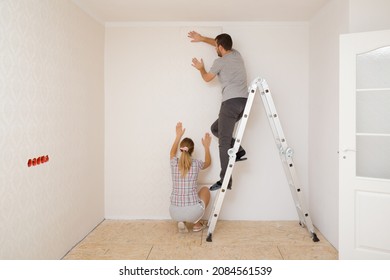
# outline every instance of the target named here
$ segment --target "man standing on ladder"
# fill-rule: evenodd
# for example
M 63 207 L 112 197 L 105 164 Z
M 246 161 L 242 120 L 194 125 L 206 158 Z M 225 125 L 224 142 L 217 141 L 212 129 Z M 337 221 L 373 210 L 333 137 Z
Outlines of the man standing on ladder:
M 205 82 L 209 82 L 214 79 L 217 74 L 222 87 L 222 101 L 218 118 L 211 126 L 211 131 L 219 140 L 219 152 L 221 168 L 220 176 L 220 180 L 211 186 L 210 190 L 217 190 L 221 188 L 229 160 L 228 150 L 233 147 L 235 141 L 232 137 L 235 125 L 241 118 L 244 111 L 248 95 L 247 78 L 245 66 L 240 53 L 236 50 L 232 48 L 233 43 L 230 35 L 224 33 L 219 35 L 214 39 L 203 36 L 195 31 L 188 32 L 188 37 L 192 39 L 191 42 L 203 42 L 211 45 L 216 48 L 216 51 L 219 57 L 214 62 L 208 73 L 205 69 L 203 59 L 198 60 L 197 58 L 192 58 L 192 66 L 199 70 L 202 77 Z M 244 156 L 246 152 L 241 146 L 236 155 L 236 161 L 240 161 L 245 160 Z M 231 177 L 227 188 L 231 190 L 232 182 Z

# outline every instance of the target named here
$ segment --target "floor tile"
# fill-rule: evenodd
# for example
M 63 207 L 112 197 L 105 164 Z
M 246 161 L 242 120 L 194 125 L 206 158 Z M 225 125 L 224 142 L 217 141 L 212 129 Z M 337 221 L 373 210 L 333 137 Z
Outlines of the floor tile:
M 207 259 L 226 260 L 257 260 L 261 259 L 276 260 L 334 260 L 338 258 L 338 252 L 324 237 L 321 233 L 315 230 L 320 242 L 313 242 L 311 235 L 306 228 L 300 226 L 297 221 L 218 221 L 212 236 L 212 242 L 207 242 L 208 228 L 200 232 L 193 232 L 189 226 L 189 233 L 179 233 L 176 222 L 169 220 L 135 220 L 131 221 L 125 220 L 105 220 L 69 252 L 64 258 L 70 260 L 97 259 L 166 260 L 203 260 Z
M 283 259 L 288 260 L 338 260 L 338 255 L 337 250 L 330 246 L 322 245 L 293 245 L 289 246 L 283 245 L 285 246 L 279 246 L 280 251 Z
M 134 260 L 145 260 L 149 254 L 152 248 L 152 245 L 142 245 L 144 244 L 137 245 L 133 244 L 113 243 L 83 243 L 72 250 L 64 259 L 73 260 L 121 260 L 125 259 Z
M 260 245 L 250 246 L 226 246 L 207 244 L 208 245 L 196 246 L 176 246 L 162 245 L 154 246 L 148 258 L 148 259 L 153 260 L 163 259 L 166 260 L 172 260 L 176 259 L 185 260 L 256 260 L 264 259 L 281 260 L 282 258 L 277 246 L 264 246 Z

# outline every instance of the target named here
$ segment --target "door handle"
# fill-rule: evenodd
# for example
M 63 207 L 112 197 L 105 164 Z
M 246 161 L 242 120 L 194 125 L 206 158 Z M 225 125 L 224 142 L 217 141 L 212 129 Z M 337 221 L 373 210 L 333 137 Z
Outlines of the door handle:
M 356 152 L 356 149 L 352 149 L 348 148 L 341 151 L 345 153 L 346 152 Z
M 347 158 L 345 154 L 345 153 L 352 152 L 357 152 L 356 149 L 346 148 L 347 149 L 343 149 L 342 152 L 344 155 L 343 154 L 342 158 L 345 159 Z

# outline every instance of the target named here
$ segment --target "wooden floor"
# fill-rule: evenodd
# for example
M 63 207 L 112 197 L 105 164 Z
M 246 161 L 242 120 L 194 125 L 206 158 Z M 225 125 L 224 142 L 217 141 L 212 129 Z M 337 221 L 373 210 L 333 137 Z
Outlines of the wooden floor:
M 211 259 L 226 260 L 260 260 L 338 260 L 338 251 L 316 230 L 320 242 L 313 242 L 306 228 L 302 228 L 297 221 L 227 221 L 219 220 L 213 234 L 213 242 L 206 242 L 207 228 L 200 232 L 192 232 L 191 227 L 188 233 L 179 233 L 175 222 L 167 220 L 158 221 L 144 220 L 129 221 L 105 220 L 84 239 L 71 250 L 63 259 L 70 260 L 99 260 L 103 259 L 126 260 L 199 260 Z

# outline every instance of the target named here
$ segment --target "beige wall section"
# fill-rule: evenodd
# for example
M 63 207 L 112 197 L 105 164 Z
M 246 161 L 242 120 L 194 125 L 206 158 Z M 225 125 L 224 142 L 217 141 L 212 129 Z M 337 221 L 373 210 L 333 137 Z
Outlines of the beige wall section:
M 104 60 L 104 27 L 93 20 L 71 2 L 66 0 L 50 1 L 6 0 L 0 2 L 0 197 L 0 259 L 59 259 L 104 218 L 103 154 L 104 148 Z M 27 159 L 49 154 L 50 161 L 42 165 L 28 168 Z
M 390 7 L 390 0 L 349 0 L 350 5 L 349 14 L 350 14 L 349 19 L 349 32 L 351 33 L 373 31 L 390 29 L 390 19 L 389 15 Z

